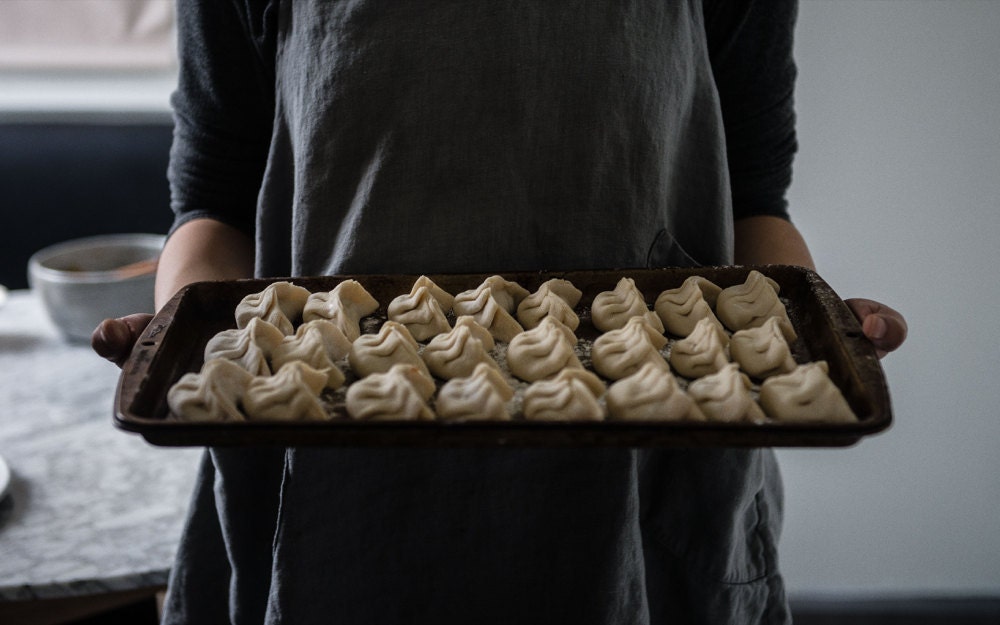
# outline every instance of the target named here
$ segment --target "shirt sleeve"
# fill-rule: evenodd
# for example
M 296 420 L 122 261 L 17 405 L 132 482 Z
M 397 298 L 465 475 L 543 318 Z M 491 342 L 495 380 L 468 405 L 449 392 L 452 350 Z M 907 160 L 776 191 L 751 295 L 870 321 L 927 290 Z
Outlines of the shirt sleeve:
M 770 215 L 789 220 L 786 194 L 792 179 L 792 161 L 797 148 L 794 103 L 794 87 L 797 71 L 793 56 L 793 38 L 797 12 L 797 0 L 706 0 L 704 5 L 706 33 L 714 76 L 721 103 L 735 219 L 758 215 Z
M 174 133 L 167 175 L 170 184 L 171 206 L 175 216 L 171 232 L 186 221 L 201 217 L 213 218 L 251 234 L 254 230 L 257 199 L 267 158 L 272 131 L 274 104 L 274 28 L 275 14 L 273 3 L 265 0 L 178 0 L 176 5 L 179 67 L 178 85 L 171 97 L 174 120 Z

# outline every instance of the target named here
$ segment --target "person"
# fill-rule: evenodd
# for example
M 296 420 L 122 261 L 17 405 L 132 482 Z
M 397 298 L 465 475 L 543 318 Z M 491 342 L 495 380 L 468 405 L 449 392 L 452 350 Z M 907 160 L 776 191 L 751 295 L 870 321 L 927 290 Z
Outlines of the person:
M 792 41 L 796 8 L 794 0 L 722 2 L 525 2 L 250 0 L 242 3 L 178 0 L 180 80 L 174 96 L 175 130 L 169 173 L 176 221 L 162 253 L 156 287 L 159 306 L 187 282 L 252 276 L 473 272 L 777 263 L 813 266 L 806 244 L 790 220 L 786 199 L 795 149 Z M 776 552 L 783 500 L 774 452 L 766 449 L 371 449 L 247 447 L 207 450 L 169 586 L 165 623 L 788 623 L 790 618 Z M 866 334 L 883 353 L 899 347 L 907 331 L 901 314 L 873 300 L 850 300 Z M 135 315 L 103 323 L 93 335 L 96 352 L 120 363 L 150 317 Z

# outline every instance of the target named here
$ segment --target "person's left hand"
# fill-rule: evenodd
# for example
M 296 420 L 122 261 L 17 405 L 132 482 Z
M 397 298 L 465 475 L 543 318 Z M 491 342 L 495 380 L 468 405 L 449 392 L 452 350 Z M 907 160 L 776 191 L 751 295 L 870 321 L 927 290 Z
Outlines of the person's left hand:
M 861 323 L 863 333 L 875 346 L 879 359 L 898 348 L 906 339 L 908 328 L 906 321 L 899 312 L 881 303 L 867 299 L 854 298 L 845 300 L 846 303 Z

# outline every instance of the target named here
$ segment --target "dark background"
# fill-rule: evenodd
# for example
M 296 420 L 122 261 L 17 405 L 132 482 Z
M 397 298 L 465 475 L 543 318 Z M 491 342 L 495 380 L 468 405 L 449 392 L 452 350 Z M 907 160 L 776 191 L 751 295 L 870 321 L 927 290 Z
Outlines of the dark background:
M 0 200 L 2 208 L 2 225 L 0 229 L 0 284 L 12 289 L 27 287 L 27 263 L 31 254 L 47 245 L 85 236 L 115 233 L 141 232 L 165 234 L 172 221 L 166 172 L 173 125 L 166 121 L 128 124 L 31 122 L 0 124 Z

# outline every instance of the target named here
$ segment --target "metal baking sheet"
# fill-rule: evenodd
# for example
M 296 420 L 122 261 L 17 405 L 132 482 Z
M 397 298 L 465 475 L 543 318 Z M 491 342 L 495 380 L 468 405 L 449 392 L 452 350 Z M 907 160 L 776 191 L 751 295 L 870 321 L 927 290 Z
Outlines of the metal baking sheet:
M 742 283 L 753 268 L 777 281 L 791 320 L 799 336 L 791 347 L 797 362 L 827 360 L 832 378 L 858 417 L 857 423 L 803 423 L 635 422 L 625 421 L 573 422 L 494 421 L 458 422 L 356 421 L 347 417 L 342 405 L 336 406 L 333 420 L 318 422 L 184 422 L 171 417 L 166 401 L 167 389 L 184 374 L 201 368 L 205 343 L 219 331 L 235 327 L 234 310 L 241 299 L 277 280 L 288 280 L 313 292 L 328 291 L 345 279 L 357 279 L 379 302 L 382 308 L 373 317 L 385 316 L 385 308 L 394 297 L 408 292 L 418 275 L 363 275 L 262 279 L 195 283 L 183 289 L 163 307 L 146 329 L 122 370 L 115 403 L 114 423 L 119 428 L 142 435 L 150 444 L 165 446 L 407 446 L 411 447 L 502 446 L 566 447 L 603 446 L 630 447 L 844 447 L 889 428 L 892 418 L 889 393 L 879 360 L 847 306 L 816 272 L 793 266 L 769 265 L 655 269 L 547 272 L 506 272 L 428 275 L 438 285 L 453 294 L 476 287 L 488 276 L 498 274 L 533 292 L 544 281 L 557 277 L 569 280 L 584 293 L 577 311 L 582 319 L 577 334 L 583 342 L 599 335 L 589 321 L 589 304 L 598 293 L 613 289 L 621 277 L 632 277 L 650 305 L 663 290 L 677 287 L 690 275 L 701 275 L 723 288 Z

